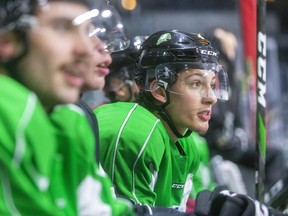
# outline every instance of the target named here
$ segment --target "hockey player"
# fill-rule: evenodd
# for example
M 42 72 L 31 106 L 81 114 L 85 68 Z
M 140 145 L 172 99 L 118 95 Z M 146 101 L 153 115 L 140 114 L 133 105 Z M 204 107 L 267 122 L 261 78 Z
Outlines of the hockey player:
M 134 80 L 133 76 L 133 72 L 135 64 L 135 62 L 133 63 L 132 59 L 126 64 L 128 65 L 121 66 L 119 67 L 116 62 L 117 62 L 117 58 L 121 58 L 117 52 L 113 57 L 113 63 L 111 67 L 110 66 L 110 71 L 111 73 L 106 77 L 104 90 L 105 96 L 109 98 L 110 102 L 125 101 L 134 101 L 135 99 L 135 94 L 137 94 L 138 90 L 138 88 Z M 124 53 L 122 55 L 124 59 L 125 58 Z M 123 63 L 122 61 L 120 64 Z
M 193 177 L 199 165 L 199 156 L 192 140 L 185 146 L 181 139 L 193 139 L 189 136 L 193 130 L 202 133 L 207 131 L 212 105 L 217 102 L 217 97 L 227 100 L 227 78 L 224 70 L 218 63 L 218 52 L 211 46 L 209 42 L 200 35 L 174 31 L 161 31 L 150 36 L 142 45 L 137 62 L 137 68 L 135 79 L 140 90 L 138 103 L 115 103 L 98 107 L 95 111 L 99 122 L 101 154 L 100 160 L 104 169 L 111 178 L 117 194 L 132 199 L 135 203 L 176 208 L 185 212 L 187 200 L 191 192 Z
M 140 46 L 147 37 L 148 36 L 136 36 L 132 38 L 131 43 L 129 48 L 125 50 L 120 52 L 112 53 L 112 63 L 109 67 L 111 73 L 105 77 L 105 81 L 104 92 L 106 97 L 109 98 L 110 102 L 126 101 L 126 102 L 130 101 L 134 101 L 139 90 L 135 82 L 134 77 L 134 73 L 137 54 L 139 50 Z
M 0 109 L 1 120 L 0 125 L 1 136 L 0 141 L 0 165 L 1 169 L 0 182 L 0 215 L 128 215 L 135 215 L 129 204 L 121 203 L 112 196 L 109 182 L 103 173 L 93 163 L 93 152 L 94 142 L 88 142 L 91 146 L 87 146 L 74 134 L 70 134 L 80 129 L 78 133 L 88 133 L 87 140 L 93 140 L 92 133 L 89 133 L 89 127 L 82 112 L 73 106 L 54 107 L 59 104 L 73 103 L 77 100 L 86 75 L 95 65 L 94 59 L 96 40 L 87 35 L 92 26 L 89 20 L 92 11 L 83 0 L 66 1 L 56 0 L 47 1 L 25 0 L 5 0 L 0 2 L 0 72 L 0 94 L 1 98 Z M 145 208 L 136 208 L 136 215 L 145 215 Z M 154 209 L 148 209 L 147 214 L 152 215 Z M 74 138 L 78 138 L 70 143 L 63 143 Z M 177 213 L 170 210 L 173 215 L 180 215 Z M 167 211 L 161 215 L 168 215 Z M 71 113 L 66 119 L 67 113 Z M 84 124 L 74 125 L 80 122 Z M 63 117 L 62 122 L 58 120 Z
M 115 199 L 112 194 L 108 178 L 99 170 L 94 160 L 94 137 L 83 113 L 74 106 L 56 106 L 60 104 L 74 103 L 78 99 L 86 77 L 95 66 L 95 54 L 100 50 L 95 50 L 99 41 L 95 34 L 95 19 L 97 10 L 93 6 L 101 1 L 75 0 L 71 1 L 59 0 L 44 1 L 30 0 L 1 0 L 0 5 L 0 98 L 0 128 L 1 132 L 0 145 L 0 166 L 1 170 L 0 181 L 0 215 L 70 215 L 134 215 L 131 205 Z M 86 133 L 86 141 L 80 140 L 75 131 L 79 133 Z
M 200 35 L 186 33 L 173 30 L 157 32 L 151 36 L 143 43 L 137 63 L 138 70 L 135 78 L 140 88 L 140 96 L 137 103 L 128 103 L 122 102 L 103 105 L 94 110 L 99 120 L 101 144 L 101 162 L 111 178 L 117 195 L 131 199 L 135 204 L 172 207 L 170 212 L 162 213 L 162 215 L 199 215 L 203 216 L 216 215 L 243 215 L 247 216 L 262 215 L 284 215 L 244 195 L 234 193 L 218 186 L 214 191 L 204 190 L 197 195 L 195 213 L 184 213 L 187 199 L 191 192 L 193 175 L 198 167 L 199 159 L 193 142 L 186 142 L 193 129 L 202 133 L 207 130 L 211 107 L 216 101 L 216 97 L 227 100 L 228 92 L 228 87 L 226 74 L 218 63 L 218 52 L 211 47 L 209 42 Z M 172 211 L 174 207 L 178 212 Z

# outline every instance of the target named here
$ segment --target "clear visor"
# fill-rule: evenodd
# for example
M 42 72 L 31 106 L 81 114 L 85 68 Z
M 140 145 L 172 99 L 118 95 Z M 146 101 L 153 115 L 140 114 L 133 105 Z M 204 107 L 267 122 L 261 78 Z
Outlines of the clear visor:
M 200 63 L 167 63 L 165 64 L 161 64 L 156 67 L 154 77 L 156 75 L 158 83 L 167 90 L 173 93 L 180 94 L 196 94 L 202 97 L 214 97 L 214 96 L 218 99 L 225 100 L 229 100 L 228 86 L 229 88 L 228 80 L 228 76 L 226 72 L 222 66 L 218 64 Z M 182 92 L 173 90 L 175 89 L 173 84 L 178 85 L 185 85 L 185 88 L 179 88 Z
M 93 24 L 95 28 L 93 30 L 90 34 L 90 36 L 95 36 L 99 37 L 104 44 L 105 50 L 109 52 L 115 52 L 127 49 L 130 44 L 130 40 L 126 30 L 118 12 L 116 11 L 114 7 L 107 2 L 106 4 L 102 4 L 98 7 L 89 12 L 93 15 L 92 20 Z
M 74 33 L 82 33 L 89 37 L 92 42 L 95 38 L 100 39 L 104 45 L 104 50 L 108 52 L 114 52 L 123 50 L 129 47 L 130 41 L 125 28 L 117 11 L 105 0 L 89 0 L 57 1 L 39 0 L 36 10 L 36 16 L 30 14 L 25 11 L 25 3 L 21 3 L 22 0 L 18 2 L 19 14 L 14 16 L 19 16 L 19 19 L 8 23 L 4 26 L 1 26 L 0 35 L 12 30 L 15 29 L 25 30 L 30 29 L 45 34 L 52 30 L 68 37 Z M 10 16 L 7 12 L 3 18 L 6 19 L 5 16 Z

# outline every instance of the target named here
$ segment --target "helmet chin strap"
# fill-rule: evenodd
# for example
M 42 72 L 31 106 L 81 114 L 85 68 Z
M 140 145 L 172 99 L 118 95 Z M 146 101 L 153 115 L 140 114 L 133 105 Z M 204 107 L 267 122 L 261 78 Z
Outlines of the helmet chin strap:
M 180 132 L 179 134 L 179 132 L 174 125 L 174 124 L 170 115 L 165 108 L 170 104 L 170 95 L 169 91 L 166 91 L 167 99 L 167 101 L 163 104 L 160 106 L 156 106 L 157 108 L 158 113 L 163 120 L 167 122 L 168 125 L 172 131 L 176 136 L 177 138 L 181 138 L 190 136 L 192 132 L 192 130 L 187 130 L 183 136 Z

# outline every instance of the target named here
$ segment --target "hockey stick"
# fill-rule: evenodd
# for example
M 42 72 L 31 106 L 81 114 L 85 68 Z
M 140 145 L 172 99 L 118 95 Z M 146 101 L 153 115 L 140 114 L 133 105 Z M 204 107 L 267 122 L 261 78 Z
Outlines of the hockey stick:
M 246 67 L 246 73 L 249 78 L 249 104 L 250 134 L 250 138 L 255 138 L 256 153 L 257 157 L 255 159 L 255 198 L 259 200 L 263 201 L 264 197 L 264 187 L 266 148 L 266 131 L 265 116 L 266 98 L 265 100 L 266 92 L 266 40 L 265 23 L 266 9 L 265 0 L 254 0 L 239 0 L 240 12 L 241 10 L 242 31 L 244 47 L 244 52 Z
M 257 71 L 256 82 L 257 100 L 256 115 L 256 150 L 257 154 L 256 163 L 256 197 L 259 201 L 264 202 L 265 180 L 265 172 L 266 150 L 266 124 L 265 120 L 266 104 L 266 4 L 265 0 L 257 0 L 257 60 L 256 67 Z
M 288 200 L 288 174 L 286 174 L 283 178 L 279 179 L 270 189 L 265 195 L 265 201 L 268 205 L 281 211 L 283 211 L 287 208 Z

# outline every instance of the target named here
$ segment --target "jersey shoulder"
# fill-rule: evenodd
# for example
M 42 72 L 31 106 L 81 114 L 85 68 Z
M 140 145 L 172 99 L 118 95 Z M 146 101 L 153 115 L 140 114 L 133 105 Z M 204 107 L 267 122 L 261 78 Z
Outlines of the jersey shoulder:
M 63 138 L 66 138 L 68 143 L 79 143 L 79 145 L 82 143 L 87 143 L 83 146 L 87 145 L 94 149 L 95 138 L 91 127 L 87 119 L 84 111 L 80 107 L 75 104 L 68 104 L 66 105 L 60 105 L 56 106 L 50 116 L 51 121 L 57 131 L 59 136 Z
M 16 116 L 20 117 L 24 111 L 28 109 L 31 111 L 36 110 L 31 108 L 35 107 L 37 107 L 37 110 L 43 110 L 40 112 L 44 113 L 44 110 L 39 101 L 35 93 L 32 92 L 24 86 L 19 83 L 11 78 L 3 75 L 0 75 L 0 87 L 1 85 L 0 92 L 1 100 L 0 109 L 1 113 L 11 113 L 10 117 L 11 116 Z
M 6 139 L 5 143 L 14 143 L 15 145 L 17 139 L 25 139 L 34 148 L 40 148 L 39 144 L 39 140 L 45 140 L 48 142 L 55 142 L 53 136 L 54 130 L 51 124 L 47 114 L 44 109 L 37 97 L 35 93 L 30 91 L 25 87 L 11 78 L 4 76 L 0 76 L 0 97 L 2 102 L 0 104 L 0 131 L 2 131 L 1 138 Z
M 156 131 L 160 131 L 166 133 L 164 127 L 159 119 L 152 113 L 148 110 L 136 103 L 128 102 L 118 102 L 116 103 L 106 104 L 98 107 L 93 111 L 96 115 L 98 120 L 100 131 L 110 131 L 114 133 L 120 129 L 120 128 L 124 128 L 123 132 L 126 132 L 132 135 L 133 134 L 138 133 L 140 136 L 142 132 L 146 134 L 149 131 L 157 129 Z
M 194 131 L 190 136 L 179 139 L 178 141 L 181 145 L 189 159 L 190 160 L 191 160 L 190 162 L 193 172 L 196 172 L 199 166 L 200 162 L 200 157 L 196 142 L 197 142 L 197 139 L 195 139 Z

